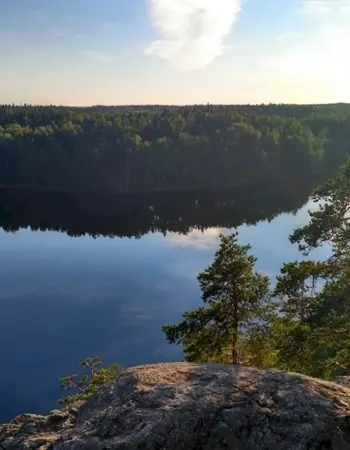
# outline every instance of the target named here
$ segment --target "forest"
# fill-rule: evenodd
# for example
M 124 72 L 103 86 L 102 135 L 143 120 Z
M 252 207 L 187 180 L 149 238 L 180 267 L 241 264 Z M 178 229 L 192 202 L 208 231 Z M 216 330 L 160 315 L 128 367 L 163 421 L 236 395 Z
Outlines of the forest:
M 128 193 L 249 186 L 281 181 L 287 182 L 324 173 L 332 168 L 336 169 L 350 150 L 350 106 L 346 104 L 332 105 L 241 105 L 233 106 L 217 105 L 195 106 L 138 106 L 110 107 L 98 106 L 90 107 L 22 106 L 6 105 L 0 106 L 0 187 L 5 188 L 30 189 L 64 192 L 85 192 Z
M 292 233 L 289 240 L 298 246 L 304 258 L 297 261 L 286 261 L 281 268 L 280 274 L 275 281 L 256 269 L 256 259 L 250 246 L 239 244 L 237 233 L 223 234 L 212 264 L 197 276 L 202 293 L 203 306 L 183 313 L 183 321 L 178 324 L 165 325 L 163 329 L 169 342 L 183 345 L 186 360 L 197 362 L 230 363 L 285 370 L 333 380 L 341 377 L 349 383 L 350 367 L 350 215 L 350 157 L 336 176 L 317 189 L 312 198 L 318 207 L 310 213 L 309 222 Z M 313 250 L 326 245 L 330 255 L 324 260 L 312 259 Z

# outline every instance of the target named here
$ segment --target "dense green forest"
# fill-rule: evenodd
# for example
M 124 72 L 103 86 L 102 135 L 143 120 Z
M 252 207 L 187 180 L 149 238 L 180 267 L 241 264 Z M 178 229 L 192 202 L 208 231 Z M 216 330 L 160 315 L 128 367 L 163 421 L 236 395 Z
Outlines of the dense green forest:
M 345 104 L 323 106 L 267 105 L 235 106 L 215 105 L 178 107 L 174 106 L 105 107 L 99 106 L 87 108 L 45 106 L 0 106 L 0 186 L 65 191 L 131 192 L 230 187 L 293 179 L 322 173 L 332 167 L 336 169 L 350 150 L 350 106 Z
M 167 325 L 163 328 L 169 343 L 183 344 L 186 360 L 198 362 L 242 363 L 254 366 L 288 370 L 328 379 L 350 375 L 350 202 L 350 157 L 346 164 L 342 166 L 337 176 L 318 188 L 312 197 L 318 208 L 310 214 L 309 223 L 293 232 L 289 241 L 298 245 L 301 252 L 310 259 L 299 261 L 288 261 L 283 265 L 275 283 L 271 287 L 269 278 L 256 270 L 256 260 L 249 245 L 240 245 L 236 233 L 221 236 L 221 241 L 212 264 L 197 277 L 202 291 L 203 307 L 183 313 L 183 321 L 176 325 Z M 331 256 L 322 262 L 310 258 L 313 250 L 323 245 L 329 246 Z

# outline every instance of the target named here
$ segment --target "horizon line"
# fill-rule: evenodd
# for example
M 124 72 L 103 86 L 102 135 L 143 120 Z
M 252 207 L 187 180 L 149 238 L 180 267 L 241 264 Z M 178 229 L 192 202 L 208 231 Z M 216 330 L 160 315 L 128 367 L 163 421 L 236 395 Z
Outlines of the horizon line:
M 167 103 L 152 103 L 108 104 L 91 104 L 83 105 L 46 103 L 0 103 L 0 107 L 56 107 L 60 108 L 64 107 L 69 108 L 90 108 L 101 107 L 106 108 L 129 107 L 178 107 L 201 106 L 235 106 L 239 107 L 246 106 L 315 106 L 327 106 L 350 105 L 350 102 L 336 102 L 314 103 L 286 103 L 282 102 L 260 103 L 188 103 L 179 104 Z

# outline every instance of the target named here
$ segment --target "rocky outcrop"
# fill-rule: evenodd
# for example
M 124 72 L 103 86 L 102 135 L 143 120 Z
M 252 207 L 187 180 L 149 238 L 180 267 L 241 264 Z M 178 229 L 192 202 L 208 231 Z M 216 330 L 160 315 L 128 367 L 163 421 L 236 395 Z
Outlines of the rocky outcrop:
M 75 424 L 78 411 L 83 404 L 83 401 L 72 406 L 59 410 L 53 410 L 46 416 L 31 414 L 24 414 L 17 417 L 8 424 L 0 425 L 0 450 L 8 450 L 37 449 L 44 450 L 51 448 L 51 444 L 55 443 L 59 439 L 60 435 L 64 430 L 71 429 Z
M 47 416 L 22 415 L 9 424 L 0 426 L 0 450 L 38 449 L 43 450 L 130 450 L 137 449 L 160 450 L 210 450 L 214 449 L 253 450 L 350 450 L 350 389 L 340 385 L 285 372 L 263 371 L 242 366 L 210 365 L 195 365 L 180 363 L 143 366 L 127 370 L 116 383 L 106 386 L 84 404 L 78 407 L 52 412 Z

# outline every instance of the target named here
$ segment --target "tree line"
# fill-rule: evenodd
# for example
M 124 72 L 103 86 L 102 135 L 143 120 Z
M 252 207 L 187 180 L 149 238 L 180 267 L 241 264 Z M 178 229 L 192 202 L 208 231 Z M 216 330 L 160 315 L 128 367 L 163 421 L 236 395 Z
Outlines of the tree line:
M 281 105 L 229 106 L 217 105 L 174 107 L 148 106 L 130 107 L 109 107 L 97 106 L 89 108 L 59 107 L 53 106 L 5 105 L 0 107 L 0 186 L 71 192 L 142 192 L 241 186 L 306 177 L 339 166 L 350 149 L 350 108 L 346 105 L 309 106 Z
M 212 264 L 198 276 L 204 305 L 195 310 L 184 312 L 182 322 L 176 325 L 167 325 L 163 328 L 169 342 L 183 345 L 187 361 L 244 364 L 260 367 L 281 369 L 329 379 L 350 374 L 350 158 L 339 170 L 338 175 L 316 190 L 312 199 L 318 204 L 318 209 L 310 214 L 310 221 L 306 226 L 296 229 L 290 237 L 291 242 L 297 244 L 302 254 L 309 257 L 305 260 L 288 262 L 284 264 L 274 286 L 271 287 L 269 278 L 255 269 L 256 258 L 252 255 L 250 246 L 239 245 L 237 234 L 222 235 L 220 244 Z M 311 251 L 323 245 L 329 245 L 331 255 L 323 262 L 310 259 Z

